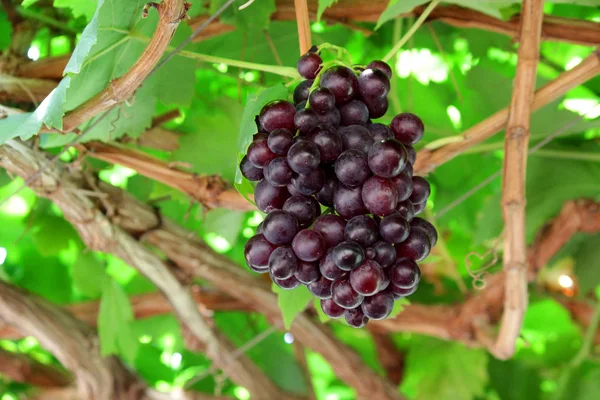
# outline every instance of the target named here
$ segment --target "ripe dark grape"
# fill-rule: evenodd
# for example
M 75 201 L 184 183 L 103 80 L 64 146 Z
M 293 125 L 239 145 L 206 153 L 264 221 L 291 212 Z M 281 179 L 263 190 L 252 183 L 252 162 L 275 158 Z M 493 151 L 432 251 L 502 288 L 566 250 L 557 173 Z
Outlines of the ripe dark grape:
M 391 128 L 396 138 L 397 139 L 404 144 L 409 145 L 413 145 L 422 139 L 424 132 L 424 126 L 420 118 L 413 114 L 409 113 L 403 113 L 394 117 L 391 123 Z
M 366 260 L 350 273 L 350 282 L 353 289 L 360 294 L 366 296 L 371 296 L 379 291 L 384 280 L 384 272 L 380 265 L 375 260 Z
M 271 161 L 264 169 L 264 176 L 267 181 L 272 185 L 278 187 L 285 187 L 291 182 L 292 178 L 293 171 L 289 166 L 286 157 L 279 157 Z
M 329 280 L 322 275 L 320 278 L 313 282 L 308 285 L 307 287 L 312 294 L 316 297 L 320 299 L 328 299 L 332 297 L 332 291 L 331 286 L 332 288 L 333 281 Z
M 407 153 L 403 145 L 395 139 L 385 139 L 374 143 L 369 152 L 368 157 L 368 161 L 369 167 L 374 174 L 386 178 L 390 178 L 398 175 L 403 170 L 407 160 Z
M 365 104 L 365 103 L 355 99 L 348 102 L 344 104 L 339 107 L 340 117 L 340 121 L 341 125 L 345 126 L 354 125 L 365 125 L 369 119 L 369 110 Z
M 390 90 L 390 82 L 385 73 L 377 69 L 367 68 L 358 76 L 358 82 L 359 92 L 363 98 L 370 99 L 382 99 L 386 97 Z
M 384 116 L 387 112 L 389 107 L 389 103 L 387 97 L 382 99 L 365 99 L 364 101 L 366 105 L 369 112 L 370 119 L 376 119 Z
M 270 150 L 267 143 L 267 139 L 259 139 L 259 140 L 252 142 L 248 148 L 247 153 L 247 157 L 251 164 L 258 168 L 263 168 L 267 166 L 271 161 L 278 156 Z
M 374 249 L 372 248 L 369 248 L 365 249 L 365 255 L 366 259 L 371 259 L 369 260 L 375 259 L 376 253 Z
M 376 142 L 390 138 L 395 138 L 390 128 L 384 124 L 378 123 L 371 123 L 367 127 L 375 143 Z
M 337 178 L 333 169 L 327 169 L 325 172 L 325 182 L 322 189 L 317 193 L 316 197 L 319 202 L 323 205 L 327 207 L 333 207 L 334 196 L 335 190 L 339 182 Z
M 408 199 L 411 195 L 413 191 L 413 182 L 412 177 L 407 174 L 404 171 L 390 179 L 396 188 L 398 195 L 398 201 L 402 202 Z
M 426 207 L 426 202 L 421 203 L 413 204 L 414 210 L 414 215 L 417 215 L 424 211 Z
M 296 188 L 293 184 L 294 183 L 291 183 L 287 185 L 287 189 L 289 193 L 290 196 L 306 196 Z
M 398 213 L 394 213 L 383 218 L 379 226 L 380 232 L 381 237 L 388 242 L 393 243 L 398 243 L 402 242 L 408 238 L 410 230 L 410 226 L 408 222 Z
M 331 299 L 327 299 L 325 300 L 321 300 L 321 307 L 324 313 L 329 317 L 333 319 L 338 319 L 344 316 L 346 310 L 338 305 Z
M 396 261 L 390 271 L 390 279 L 394 286 L 404 289 L 410 289 L 418 285 L 420 280 L 421 272 L 417 263 L 409 258 L 404 258 Z
M 311 108 L 316 112 L 322 114 L 326 113 L 334 109 L 335 105 L 335 97 L 332 91 L 324 87 L 319 87 L 311 92 L 308 98 L 308 102 Z
M 396 252 L 393 246 L 389 242 L 383 241 L 378 241 L 372 245 L 375 255 L 373 259 L 384 269 L 392 266 L 396 258 Z
M 409 199 L 413 204 L 417 204 L 426 202 L 429 197 L 431 191 L 430 186 L 427 180 L 420 176 L 412 176 L 413 189 L 412 193 Z
M 392 293 L 395 300 L 412 295 L 417 289 L 419 285 L 416 285 L 413 287 L 409 289 L 403 289 L 391 284 L 388 289 L 388 291 Z
M 346 222 L 342 217 L 331 214 L 328 214 L 318 217 L 313 227 L 313 231 L 320 233 L 325 240 L 327 248 L 330 248 L 336 246 L 344 241 L 344 234 Z
M 247 179 L 251 181 L 260 181 L 264 177 L 263 173 L 263 169 L 257 168 L 249 161 L 247 156 L 244 156 L 240 164 L 240 169 L 243 176 Z
M 413 165 L 409 163 L 407 163 L 403 172 L 412 178 L 413 174 Z
M 404 219 L 409 222 L 412 220 L 415 214 L 415 210 L 413 204 L 409 201 L 405 201 L 399 202 L 396 208 L 396 210 L 402 217 Z
M 344 271 L 350 271 L 356 268 L 364 261 L 365 257 L 363 248 L 358 243 L 350 241 L 344 241 L 332 249 L 327 255 L 331 254 L 332 261 L 337 267 Z
M 260 270 L 266 271 L 268 267 L 269 258 L 271 254 L 276 248 L 276 246 L 267 241 L 267 239 L 261 234 L 257 234 L 248 240 L 244 248 L 244 254 L 246 262 L 250 266 Z
M 389 65 L 383 61 L 376 60 L 371 62 L 367 65 L 367 68 L 374 69 L 381 71 L 386 75 L 388 79 L 391 79 L 392 75 L 392 71 Z
M 337 108 L 333 108 L 333 109 L 325 113 L 317 113 L 317 116 L 319 120 L 319 123 L 326 126 L 338 127 L 340 125 L 341 117 L 339 110 Z
M 386 270 L 384 270 L 384 279 L 381 284 L 380 287 L 379 291 L 383 291 L 387 289 L 389 287 L 390 283 L 389 272 L 389 268 Z
M 274 283 L 278 286 L 283 289 L 289 290 L 294 289 L 300 285 L 301 283 L 295 276 L 291 276 L 291 277 L 284 279 L 279 279 L 275 277 L 272 277 Z
M 287 154 L 288 159 L 288 163 L 292 169 L 299 174 L 303 173 L 305 174 L 310 172 L 319 166 L 320 162 L 320 155 L 319 150 L 315 144 L 307 141 L 299 141 L 292 145 Z
M 431 248 L 431 245 L 427 236 L 421 229 L 416 229 L 411 231 L 408 237 L 402 243 L 396 244 L 395 249 L 398 258 L 406 257 L 418 262 L 423 260 L 428 256 Z
M 277 129 L 269 134 L 268 139 L 268 146 L 271 151 L 276 154 L 281 156 L 285 156 L 293 143 L 293 136 L 291 132 L 287 130 L 283 129 Z
M 367 155 L 373 143 L 373 139 L 368 129 L 363 126 L 359 125 L 352 125 L 340 128 L 339 132 L 343 140 L 344 150 L 356 149 L 361 151 Z
M 264 178 L 256 186 L 254 195 L 256 204 L 259 209 L 264 212 L 267 213 L 275 209 L 281 209 L 284 203 L 290 195 L 287 189 L 283 187 L 277 187 L 270 185 Z
M 309 97 L 310 89 L 313 83 L 313 80 L 304 80 L 297 85 L 294 91 L 293 97 L 295 105 L 296 104 L 298 104 L 302 102 L 302 101 L 306 101 Z
M 376 222 L 368 216 L 364 215 L 360 215 L 350 219 L 345 228 L 344 236 L 346 240 L 353 241 L 357 243 L 364 248 L 371 246 L 378 239 L 379 233 L 379 228 Z
M 309 133 L 316 128 L 319 124 L 319 119 L 317 115 L 313 110 L 309 109 L 302 109 L 297 112 L 294 118 L 295 127 L 299 130 L 301 134 L 305 134 Z
M 337 177 L 340 182 L 349 187 L 356 187 L 361 185 L 368 179 L 371 174 L 369 169 L 366 155 L 361 151 L 354 149 L 344 151 L 341 155 L 340 155 L 335 163 L 335 172 Z
M 292 178 L 292 182 L 294 186 L 301 194 L 309 196 L 317 193 L 323 188 L 325 181 L 325 174 L 324 170 L 320 168 L 317 168 L 305 174 L 295 174 Z
M 419 229 L 423 231 L 428 237 L 430 242 L 432 248 L 437 242 L 438 238 L 438 234 L 436 228 L 428 221 L 417 217 L 412 220 L 410 224 L 412 230 Z
M 334 207 L 338 214 L 344 218 L 349 219 L 358 215 L 366 214 L 367 210 L 362 199 L 362 187 L 350 188 L 340 183 L 336 188 L 334 195 Z
M 273 210 L 265 217 L 263 225 L 263 234 L 268 241 L 276 245 L 283 245 L 291 243 L 298 231 L 298 223 L 293 215 L 283 210 Z M 275 276 L 279 278 L 284 278 L 286 277 Z
M 254 133 L 252 141 L 257 141 L 263 139 L 267 139 L 269 135 L 268 133 L 260 132 L 259 132 L 255 134 Z
M 356 307 L 360 305 L 363 301 L 364 297 L 355 291 L 352 287 L 348 279 L 343 279 L 334 282 L 332 286 L 332 300 L 338 305 L 343 308 L 347 309 L 351 309 Z
M 416 161 L 416 157 L 417 155 L 416 151 L 412 145 L 406 145 L 404 146 L 407 152 L 408 158 L 408 162 L 412 165 L 414 165 Z
M 295 107 L 297 112 L 306 108 L 307 100 L 300 101 L 302 102 L 297 103 Z
M 336 104 L 340 105 L 346 103 L 354 97 L 358 90 L 358 82 L 357 78 L 352 70 L 346 67 L 340 66 L 334 66 L 323 73 L 321 76 L 320 86 L 330 89 L 334 95 L 336 100 Z
M 340 279 L 347 276 L 347 271 L 341 269 L 335 264 L 333 256 L 333 249 L 329 248 L 327 252 L 325 257 L 322 258 L 319 263 L 320 271 L 323 276 L 332 281 Z
M 370 212 L 378 216 L 384 216 L 393 212 L 397 206 L 398 200 L 398 196 L 396 188 L 390 179 L 375 176 L 371 176 L 364 184 L 362 188 L 362 199 L 365 206 Z
M 321 276 L 320 274 L 319 267 L 317 262 L 309 262 L 299 261 L 297 265 L 297 269 L 295 275 L 296 278 L 302 283 L 307 285 L 316 281 Z
M 294 129 L 294 117 L 296 113 L 295 107 L 292 103 L 282 100 L 277 100 L 271 102 L 264 106 L 259 115 L 259 120 L 262 128 L 269 133 L 280 128 L 291 130 L 290 131 Z
M 393 310 L 394 303 L 394 299 L 392 295 L 386 292 L 381 292 L 366 298 L 361 305 L 364 315 L 370 319 L 377 320 L 381 320 L 387 318 Z
M 286 279 L 294 275 L 297 269 L 297 264 L 298 260 L 291 247 L 283 246 L 275 249 L 270 256 L 268 266 L 270 274 L 275 278 L 280 279 Z
M 321 127 L 309 136 L 309 140 L 316 145 L 319 150 L 321 163 L 325 163 L 326 164 L 335 162 L 343 150 L 343 143 L 342 138 L 338 132 L 334 129 L 330 129 L 325 127 Z
M 321 213 L 320 205 L 314 198 L 301 195 L 299 196 L 293 196 L 286 200 L 283 206 L 283 210 L 288 212 L 294 216 L 298 222 L 299 226 L 303 228 L 310 226 Z
M 360 306 L 353 309 L 346 310 L 344 316 L 347 323 L 351 326 L 355 328 L 362 328 L 367 324 L 369 319 L 365 316 Z
M 297 257 L 303 261 L 310 262 L 319 260 L 325 252 L 326 246 L 324 238 L 317 232 L 308 229 L 304 229 L 297 233 L 292 242 L 292 247 Z
M 299 60 L 297 64 L 297 69 L 301 76 L 307 79 L 315 79 L 321 67 L 323 61 L 319 55 L 315 53 L 310 52 L 303 55 Z

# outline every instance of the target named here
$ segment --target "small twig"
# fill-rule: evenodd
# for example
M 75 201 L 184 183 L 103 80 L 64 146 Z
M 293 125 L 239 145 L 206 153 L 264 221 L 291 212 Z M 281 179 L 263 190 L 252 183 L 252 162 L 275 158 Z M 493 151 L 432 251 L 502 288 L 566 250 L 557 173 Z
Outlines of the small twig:
M 173 109 L 157 116 L 152 119 L 151 129 L 161 125 L 178 118 L 182 115 L 180 109 Z
M 300 50 L 300 54 L 302 55 L 308 52 L 312 45 L 310 27 L 310 22 L 309 18 L 307 0 L 294 0 L 299 39 Z
M 278 66 L 283 66 L 283 64 L 276 47 L 274 44 L 272 39 L 270 35 L 266 29 L 264 33 L 267 43 L 274 57 L 276 62 Z
M 248 7 L 252 4 L 253 4 L 255 0 L 248 0 L 247 2 L 242 5 L 238 7 L 238 10 L 243 10 Z

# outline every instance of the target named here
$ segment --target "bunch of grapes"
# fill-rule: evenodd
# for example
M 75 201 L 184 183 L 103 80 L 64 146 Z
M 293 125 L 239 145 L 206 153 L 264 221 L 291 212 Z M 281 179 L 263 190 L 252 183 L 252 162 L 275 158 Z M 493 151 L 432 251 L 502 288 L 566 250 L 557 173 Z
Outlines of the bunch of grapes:
M 373 61 L 364 68 L 334 65 L 323 70 L 323 62 L 318 52 L 312 51 L 299 58 L 298 70 L 304 79 L 294 90 L 294 104 L 282 99 L 266 104 L 256 119 L 258 130 L 240 165 L 243 174 L 249 181 L 256 181 L 255 200 L 258 208 L 267 214 L 257 233 L 245 246 L 245 257 L 248 265 L 254 272 L 267 273 L 280 288 L 291 289 L 303 284 L 320 300 L 323 313 L 332 318 L 345 318 L 349 325 L 362 328 L 370 319 L 384 319 L 391 313 L 395 300 L 408 296 L 416 291 L 421 275 L 417 262 L 426 258 L 437 239 L 437 232 L 431 223 L 415 216 L 424 210 L 430 191 L 429 183 L 422 177 L 412 175 L 417 153 L 413 147 L 423 136 L 425 126 L 417 116 L 407 113 L 396 115 L 389 126 L 371 121 L 386 114 L 392 70 L 385 62 Z

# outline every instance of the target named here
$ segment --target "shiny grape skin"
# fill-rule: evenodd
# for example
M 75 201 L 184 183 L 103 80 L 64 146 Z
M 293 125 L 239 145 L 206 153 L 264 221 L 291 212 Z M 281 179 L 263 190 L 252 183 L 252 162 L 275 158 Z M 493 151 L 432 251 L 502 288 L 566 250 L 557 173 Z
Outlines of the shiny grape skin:
M 287 129 L 291 131 L 295 129 L 294 122 L 294 117 L 296 113 L 296 108 L 292 103 L 282 100 L 277 100 L 266 104 L 261 111 L 259 115 L 260 126 L 268 133 L 280 128 Z
M 438 233 L 435 227 L 428 221 L 424 219 L 416 217 L 410 222 L 411 230 L 417 229 L 421 229 L 428 237 L 430 241 L 432 247 L 437 243 L 438 237 Z
M 333 109 L 325 113 L 317 113 L 317 116 L 321 125 L 336 127 L 340 126 L 341 116 L 339 111 L 337 108 L 333 108 Z
M 384 124 L 378 123 L 372 123 L 367 126 L 367 128 L 371 134 L 374 141 L 375 142 L 390 138 L 395 138 L 390 128 Z
M 344 236 L 346 240 L 355 242 L 364 248 L 368 248 L 377 241 L 379 234 L 379 228 L 376 222 L 370 217 L 366 215 L 360 215 L 350 219 L 345 228 Z
M 390 271 L 390 279 L 392 284 L 402 289 L 410 289 L 418 285 L 421 276 L 421 272 L 417 263 L 409 258 L 404 258 L 396 261 Z
M 320 299 L 328 299 L 332 297 L 332 291 L 331 286 L 332 288 L 333 281 L 329 280 L 322 275 L 320 278 L 306 286 L 312 294 L 316 297 Z
M 413 176 L 412 179 L 413 186 L 413 190 L 410 196 L 409 200 L 414 204 L 419 204 L 427 201 L 430 195 L 431 191 L 430 185 L 426 179 L 420 176 Z
M 332 286 L 332 297 L 333 301 L 341 307 L 347 309 L 351 309 L 356 307 L 360 305 L 363 301 L 364 297 L 355 291 L 352 287 L 348 279 L 342 279 L 334 282 Z
M 408 162 L 412 165 L 414 165 L 416 161 L 417 154 L 416 151 L 413 146 L 409 145 L 406 145 L 404 146 L 407 152 L 408 158 Z
M 347 323 L 351 326 L 355 328 L 362 328 L 367 324 L 369 320 L 364 314 L 360 306 L 353 309 L 346 310 L 344 316 Z
M 297 112 L 306 108 L 307 100 L 304 100 L 296 104 L 296 110 Z
M 380 177 L 376 176 L 372 176 L 365 182 L 362 188 L 361 195 L 365 207 L 373 214 L 379 216 L 383 216 L 388 215 L 395 211 L 398 201 L 398 196 L 396 188 L 390 179 Z
M 291 247 L 285 246 L 277 248 L 271 253 L 268 266 L 271 276 L 278 279 L 286 279 L 294 275 L 297 269 L 298 260 Z
M 248 148 L 246 155 L 251 164 L 258 168 L 263 168 L 267 166 L 271 161 L 278 156 L 269 149 L 267 139 L 258 139 L 260 140 L 253 141 Z
M 408 238 L 410 231 L 410 225 L 400 214 L 396 212 L 383 218 L 379 226 L 380 230 L 380 234 L 382 238 L 388 242 L 393 243 L 398 243 L 402 242 Z
M 334 281 L 342 278 L 347 276 L 348 272 L 339 268 L 334 262 L 333 253 L 333 249 L 327 249 L 327 253 L 319 262 L 319 266 L 321 274 L 329 280 Z
M 366 155 L 361 151 L 354 149 L 344 151 L 341 155 L 340 155 L 335 163 L 335 172 L 338 179 L 341 183 L 349 187 L 354 187 L 361 186 L 369 178 L 371 174 L 369 169 Z
M 289 149 L 293 143 L 293 136 L 291 132 L 287 130 L 283 129 L 277 129 L 269 134 L 267 141 L 269 149 L 274 153 L 280 156 L 286 156 Z
M 325 183 L 325 171 L 321 168 L 317 168 L 305 174 L 294 174 L 292 178 L 292 182 L 294 186 L 301 194 L 309 196 L 318 193 L 323 187 Z
M 349 219 L 355 216 L 368 213 L 362 199 L 362 187 L 350 188 L 340 183 L 336 188 L 334 195 L 334 207 L 338 214 L 344 218 Z
M 340 113 L 340 123 L 342 126 L 357 125 L 366 125 L 369 119 L 369 110 L 366 104 L 358 100 L 354 99 L 342 105 L 338 108 Z
M 319 203 L 320 203 L 324 206 L 329 207 L 333 207 L 334 196 L 335 190 L 339 182 L 337 178 L 333 169 L 327 169 L 325 172 L 325 182 L 322 189 L 317 193 L 316 197 Z
M 313 131 L 320 123 L 319 118 L 313 110 L 309 109 L 300 109 L 296 114 L 294 118 L 295 127 L 299 130 L 301 134 L 307 134 Z
M 297 104 L 307 100 L 309 97 L 310 89 L 314 81 L 312 80 L 304 80 L 298 84 L 294 90 L 293 99 L 294 97 L 294 103 Z
M 297 69 L 301 76 L 307 79 L 315 79 L 319 71 L 323 62 L 320 56 L 315 53 L 310 52 L 303 55 L 299 60 L 297 64 Z
M 356 268 L 350 272 L 350 282 L 353 289 L 358 293 L 364 296 L 371 296 L 378 292 L 381 288 L 382 284 L 385 279 L 384 272 L 381 266 L 375 260 L 366 260 Z
M 424 211 L 426 207 L 426 202 L 421 203 L 413 204 L 414 210 L 414 215 L 417 215 Z
M 250 181 L 259 181 L 264 178 L 263 170 L 252 165 L 246 156 L 244 156 L 240 164 L 240 169 L 244 177 Z
M 391 79 L 392 75 L 392 71 L 390 66 L 388 64 L 383 61 L 376 60 L 371 62 L 367 65 L 367 68 L 376 69 L 381 71 L 386 75 L 388 79 Z
M 309 96 L 308 99 L 309 106 L 316 112 L 322 114 L 326 113 L 334 109 L 335 105 L 335 97 L 333 93 L 328 89 L 324 87 L 319 87 L 312 91 Z
M 268 241 L 276 245 L 283 245 L 291 243 L 298 231 L 298 222 L 292 214 L 282 210 L 272 210 L 265 218 L 263 224 L 263 234 Z M 276 276 L 280 279 L 285 277 Z
M 283 206 L 283 210 L 288 212 L 294 216 L 298 222 L 299 226 L 303 228 L 310 226 L 321 213 L 320 204 L 313 198 L 308 196 L 300 195 L 298 196 L 293 196 L 287 199 Z
M 361 72 L 358 78 L 358 84 L 359 92 L 364 99 L 382 99 L 386 97 L 390 90 L 390 81 L 384 72 L 377 69 L 368 68 Z
M 403 145 L 395 139 L 384 139 L 373 144 L 368 154 L 368 161 L 369 167 L 374 174 L 386 178 L 391 178 L 401 173 L 405 166 L 407 159 L 407 153 Z
M 372 296 L 366 298 L 361 305 L 364 314 L 370 319 L 377 320 L 381 320 L 387 318 L 393 310 L 394 303 L 394 299 L 392 295 L 386 291 L 382 291 Z
M 415 214 L 415 210 L 413 204 L 409 201 L 405 201 L 399 202 L 396 208 L 396 210 L 406 221 L 411 222 Z
M 304 229 L 297 233 L 292 242 L 292 248 L 297 257 L 302 261 L 311 262 L 319 260 L 324 254 L 326 247 L 324 238 L 317 232 L 308 229 Z
M 368 155 L 370 149 L 373 144 L 373 139 L 368 129 L 363 126 L 359 125 L 350 125 L 339 129 L 339 132 L 342 138 L 344 150 L 356 149 Z
M 356 268 L 364 261 L 365 257 L 363 248 L 358 243 L 350 241 L 344 241 L 328 251 L 328 255 L 330 255 L 333 263 L 340 269 L 344 271 L 350 271 Z
M 413 182 L 412 177 L 407 174 L 404 171 L 390 179 L 396 188 L 398 195 L 398 202 L 402 202 L 408 200 L 413 192 Z
M 257 234 L 248 240 L 244 248 L 244 256 L 248 265 L 257 269 L 266 270 L 268 267 L 269 258 L 271 254 L 276 248 L 276 246 L 267 241 L 267 239 L 261 234 Z
M 371 119 L 376 119 L 384 116 L 387 112 L 389 108 L 389 103 L 387 97 L 382 99 L 364 99 L 364 102 L 367 107 Z
M 413 165 L 409 163 L 407 163 L 405 167 L 403 172 L 412 178 L 414 170 Z
M 287 154 L 288 162 L 290 166 L 296 173 L 303 174 L 309 173 L 319 166 L 321 160 L 319 150 L 316 145 L 308 141 L 299 141 L 292 145 Z
M 331 214 L 328 214 L 318 217 L 313 227 L 313 230 L 320 233 L 325 240 L 327 248 L 331 248 L 339 244 L 344 241 L 344 231 L 347 223 L 342 217 Z
M 333 319 L 338 319 L 344 316 L 346 310 L 338 305 L 331 299 L 320 300 L 321 308 L 325 314 L 329 317 Z
M 346 67 L 340 66 L 334 66 L 324 72 L 321 76 L 320 86 L 330 89 L 334 95 L 336 100 L 336 104 L 339 105 L 343 104 L 351 100 L 358 93 L 358 79 L 352 70 Z
M 418 285 L 416 285 L 410 289 L 403 289 L 391 284 L 388 289 L 389 290 L 387 291 L 392 293 L 395 300 L 412 295 L 418 289 Z
M 343 140 L 337 130 L 326 127 L 320 127 L 309 136 L 309 141 L 315 144 L 319 150 L 321 163 L 327 164 L 335 162 L 342 152 L 343 150 Z
M 268 213 L 275 209 L 281 209 L 284 203 L 290 196 L 290 195 L 287 189 L 283 187 L 275 187 L 271 185 L 264 179 L 257 184 L 255 191 L 255 201 L 258 208 L 263 212 Z
M 307 285 L 316 281 L 321 276 L 320 274 L 319 267 L 317 262 L 309 262 L 299 261 L 297 265 L 297 269 L 295 275 L 296 278 L 302 283 Z
M 393 246 L 388 242 L 382 240 L 377 242 L 372 245 L 372 249 L 375 253 L 374 260 L 378 262 L 383 269 L 387 268 L 393 265 L 396 260 L 396 252 Z
M 406 240 L 401 243 L 395 245 L 397 257 L 402 258 L 406 257 L 418 262 L 424 260 L 429 254 L 431 247 L 428 236 L 421 230 L 417 229 L 410 232 L 410 233 Z
M 403 113 L 394 117 L 390 126 L 396 138 L 397 139 L 404 144 L 408 145 L 412 145 L 418 142 L 422 139 L 424 132 L 424 126 L 420 118 L 413 114 L 409 113 Z
M 288 185 L 291 181 L 293 172 L 289 166 L 285 157 L 280 157 L 272 160 L 264 169 L 264 178 L 272 185 L 278 187 L 284 187 Z
M 272 278 L 273 282 L 282 289 L 289 290 L 297 288 L 302 283 L 294 276 L 292 276 L 286 279 L 280 279 L 273 277 Z

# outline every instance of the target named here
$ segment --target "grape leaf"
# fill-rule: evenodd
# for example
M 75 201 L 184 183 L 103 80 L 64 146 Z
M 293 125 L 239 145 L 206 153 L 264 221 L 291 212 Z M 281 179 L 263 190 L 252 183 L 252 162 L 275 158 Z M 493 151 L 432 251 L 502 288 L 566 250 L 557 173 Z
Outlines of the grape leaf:
M 212 232 L 224 238 L 233 246 L 236 242 L 245 218 L 245 213 L 233 211 L 221 208 L 217 208 L 207 213 L 204 222 L 204 232 Z
M 107 275 L 101 262 L 96 258 L 92 252 L 81 252 L 78 256 L 72 267 L 72 276 L 75 287 L 84 295 L 88 297 L 95 298 L 100 297 L 104 286 L 104 282 L 107 278 Z
M 540 400 L 540 390 L 539 390 L 542 380 L 536 368 L 522 362 L 515 360 L 502 361 L 491 358 L 489 364 L 488 369 L 490 377 L 490 386 L 496 390 L 502 400 L 519 400 L 523 399 L 532 400 Z
M 290 329 L 292 323 L 296 316 L 303 311 L 313 299 L 312 295 L 306 287 L 302 285 L 292 290 L 286 290 L 279 287 L 273 283 L 272 286 L 272 291 L 278 295 L 278 304 L 282 313 L 285 328 Z
M 335 4 L 339 0 L 318 0 L 317 20 L 320 21 L 323 14 L 325 10 Z
M 600 247 L 600 235 L 586 235 L 585 239 L 580 244 L 578 248 L 573 254 L 575 262 L 575 273 L 578 279 L 578 288 L 580 293 L 584 295 L 588 293 L 600 284 L 600 263 L 597 262 L 598 258 L 598 250 Z
M 40 218 L 36 219 L 32 231 L 32 238 L 40 253 L 45 256 L 56 255 L 63 250 L 67 249 L 70 243 L 79 239 L 79 236 L 72 226 L 63 218 L 52 215 L 45 214 Z
M 246 4 L 248 0 L 235 0 L 221 15 L 220 20 L 226 23 L 236 25 L 241 31 L 259 30 L 266 29 L 269 25 L 271 16 L 276 10 L 275 0 L 262 0 L 256 1 L 244 8 L 240 10 L 239 7 Z M 209 12 L 212 14 L 222 7 L 228 0 L 211 0 Z
M 380 16 L 377 22 L 375 29 L 379 29 L 383 24 L 395 18 L 399 15 L 410 11 L 416 7 L 427 2 L 427 0 L 390 0 L 387 7 Z
M 3 12 L 0 12 L 0 51 L 6 50 L 9 46 L 11 42 L 12 34 L 12 27 L 8 18 L 7 14 Z
M 71 9 L 74 17 L 78 17 L 83 16 L 88 20 L 93 17 L 97 4 L 97 0 L 54 0 L 54 7 L 59 8 L 67 8 Z

